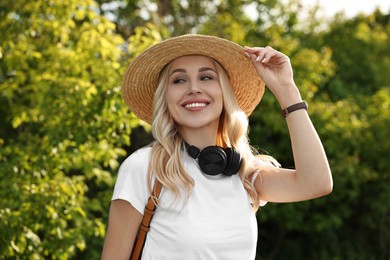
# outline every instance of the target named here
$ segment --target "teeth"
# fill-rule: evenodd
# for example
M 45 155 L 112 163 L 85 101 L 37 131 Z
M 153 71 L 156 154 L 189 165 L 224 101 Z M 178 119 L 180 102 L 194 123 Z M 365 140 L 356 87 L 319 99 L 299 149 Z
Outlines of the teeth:
M 191 104 L 186 104 L 185 107 L 188 108 L 204 107 L 206 106 L 206 103 L 189 103 Z

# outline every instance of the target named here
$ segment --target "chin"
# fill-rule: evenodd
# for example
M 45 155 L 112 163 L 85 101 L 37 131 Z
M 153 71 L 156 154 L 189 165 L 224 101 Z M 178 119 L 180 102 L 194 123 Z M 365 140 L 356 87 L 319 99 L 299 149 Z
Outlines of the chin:
M 203 128 L 213 128 L 213 127 L 217 129 L 218 127 L 219 121 L 219 117 L 218 119 L 210 120 L 199 120 L 195 119 L 191 120 L 186 120 L 176 121 L 177 125 L 178 125 L 184 128 L 200 129 Z

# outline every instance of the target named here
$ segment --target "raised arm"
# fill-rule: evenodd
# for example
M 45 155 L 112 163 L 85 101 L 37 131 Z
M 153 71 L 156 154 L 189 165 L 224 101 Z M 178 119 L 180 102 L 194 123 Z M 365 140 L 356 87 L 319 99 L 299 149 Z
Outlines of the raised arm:
M 255 182 L 255 186 L 262 200 L 273 202 L 288 202 L 306 200 L 326 195 L 332 191 L 333 182 L 327 158 L 321 141 L 312 123 L 306 110 L 300 109 L 289 114 L 286 118 L 290 136 L 295 166 L 295 170 L 279 168 L 270 170 L 265 169 L 261 171 Z M 289 58 L 282 53 L 277 51 L 270 47 L 263 48 L 259 47 L 251 48 L 245 46 L 245 51 L 255 66 L 260 76 L 277 99 L 282 109 L 298 103 L 302 101 L 300 93 L 294 82 L 292 69 Z

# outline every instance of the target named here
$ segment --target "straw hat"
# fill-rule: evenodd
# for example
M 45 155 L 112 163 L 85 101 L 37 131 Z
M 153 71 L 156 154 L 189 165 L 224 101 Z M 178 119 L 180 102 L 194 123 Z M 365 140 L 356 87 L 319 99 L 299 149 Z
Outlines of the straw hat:
M 239 105 L 244 112 L 249 116 L 261 100 L 264 92 L 264 83 L 260 78 L 254 66 L 248 57 L 246 57 L 243 48 L 239 45 L 233 42 L 217 37 L 195 34 L 190 34 L 181 36 L 174 37 L 156 44 L 144 51 L 131 62 L 126 71 L 123 84 L 122 91 L 123 98 L 133 112 L 141 119 L 150 124 L 152 121 L 152 106 L 154 94 L 158 84 L 159 74 L 166 65 L 176 58 L 188 55 L 204 55 L 212 58 L 221 64 L 228 73 L 232 87 Z

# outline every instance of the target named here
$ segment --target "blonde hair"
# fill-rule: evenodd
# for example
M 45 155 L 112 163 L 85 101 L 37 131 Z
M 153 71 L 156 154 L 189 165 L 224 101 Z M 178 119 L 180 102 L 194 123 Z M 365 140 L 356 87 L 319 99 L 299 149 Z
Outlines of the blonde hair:
M 158 86 L 153 99 L 153 114 L 152 133 L 156 141 L 153 145 L 149 167 L 149 191 L 152 190 L 151 184 L 152 176 L 161 182 L 163 186 L 170 190 L 177 199 L 181 196 L 181 190 L 183 190 L 187 199 L 190 195 L 194 185 L 194 181 L 185 170 L 181 162 L 181 152 L 183 144 L 183 139 L 176 129 L 175 123 L 169 112 L 165 97 L 166 90 L 168 83 L 168 74 L 170 63 L 161 72 Z M 248 136 L 248 119 L 246 115 L 239 107 L 227 73 L 223 67 L 217 62 L 213 60 L 217 70 L 223 95 L 223 108 L 218 129 L 216 144 L 223 147 L 233 147 L 241 154 L 242 162 L 240 169 L 240 177 L 255 209 L 259 208 L 259 196 L 250 179 L 253 172 L 252 163 L 257 155 L 257 151 L 250 146 Z M 269 161 L 273 161 L 272 157 L 266 156 L 260 156 Z

